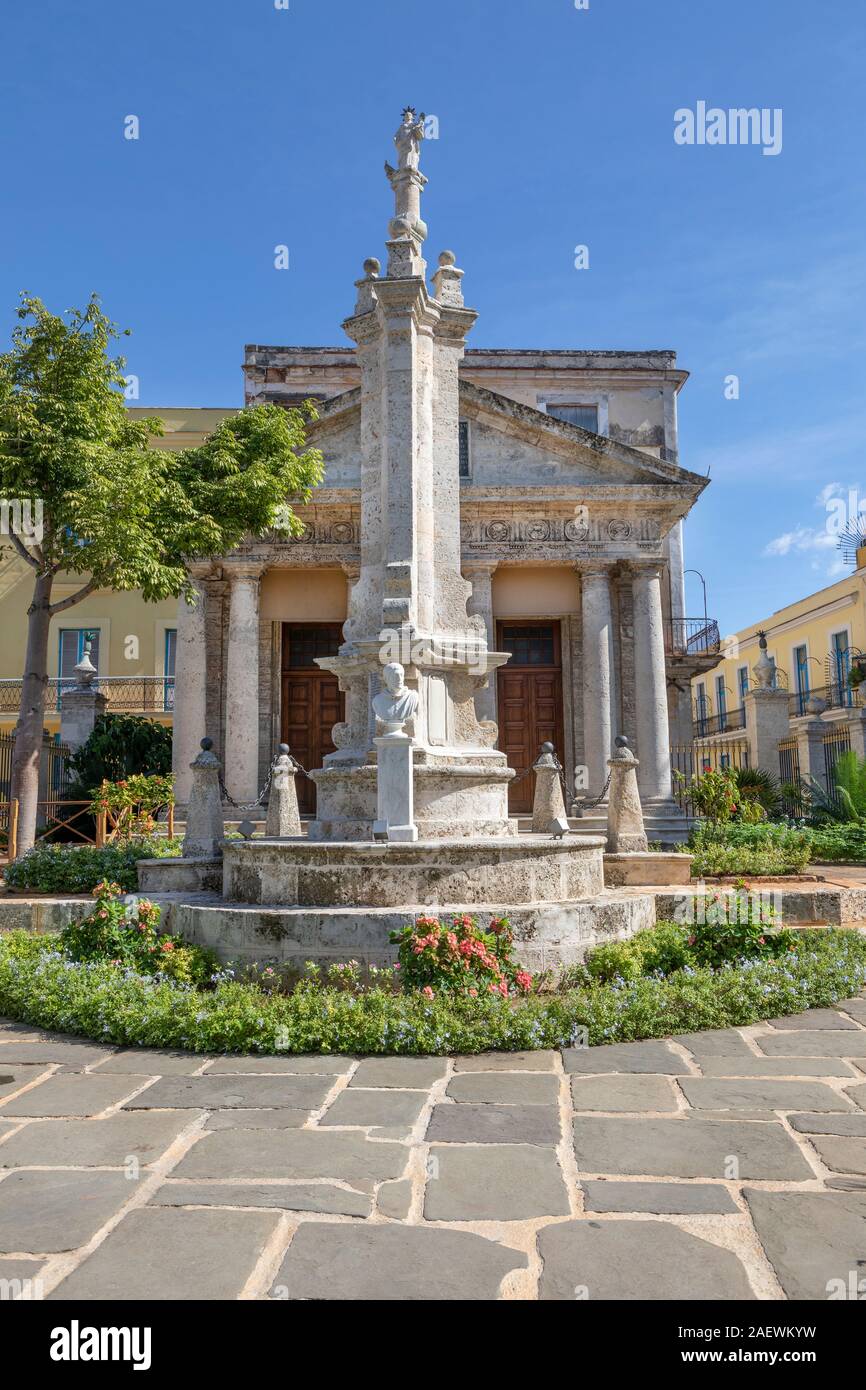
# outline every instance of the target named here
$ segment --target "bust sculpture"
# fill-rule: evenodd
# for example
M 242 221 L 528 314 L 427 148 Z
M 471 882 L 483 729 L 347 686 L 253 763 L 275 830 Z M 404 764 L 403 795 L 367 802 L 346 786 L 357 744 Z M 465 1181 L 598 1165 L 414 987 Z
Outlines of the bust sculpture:
M 407 687 L 404 680 L 404 668 L 400 663 L 392 662 L 383 666 L 382 677 L 384 688 L 372 699 L 372 706 L 377 719 L 384 727 L 384 736 L 401 734 L 405 723 L 415 717 L 419 703 L 419 695 Z

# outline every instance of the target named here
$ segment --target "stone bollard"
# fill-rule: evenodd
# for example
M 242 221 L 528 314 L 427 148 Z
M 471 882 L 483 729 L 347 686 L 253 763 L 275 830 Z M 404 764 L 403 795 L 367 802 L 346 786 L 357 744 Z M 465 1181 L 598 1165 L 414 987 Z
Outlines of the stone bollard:
M 607 821 L 607 853 L 633 853 L 646 852 L 648 848 L 638 787 L 637 774 L 638 761 L 630 750 L 627 739 L 621 735 L 615 739 L 616 751 L 607 764 L 610 770 L 610 782 Z
M 222 856 L 222 843 L 225 837 L 220 782 L 221 763 L 212 750 L 213 743 L 209 737 L 201 740 L 201 751 L 190 765 L 192 772 L 192 785 L 188 803 L 182 853 L 183 858 L 218 858 Z
M 298 837 L 302 834 L 295 779 L 296 766 L 290 754 L 289 745 L 281 743 L 278 749 L 278 756 L 273 766 L 268 803 L 265 834 L 267 838 L 281 838 Z
M 567 821 L 559 767 L 556 759 L 554 745 L 550 743 L 543 743 L 533 767 L 536 777 L 532 819 L 532 832 L 544 834 L 558 832 L 558 823 Z

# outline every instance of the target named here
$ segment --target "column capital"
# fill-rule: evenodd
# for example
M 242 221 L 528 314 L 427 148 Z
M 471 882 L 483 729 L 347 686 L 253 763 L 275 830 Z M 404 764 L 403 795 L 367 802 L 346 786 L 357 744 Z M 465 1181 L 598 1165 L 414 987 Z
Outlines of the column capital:
M 206 579 L 212 576 L 214 572 L 214 563 L 210 560 L 204 560 L 202 561 L 191 561 L 186 564 L 187 573 L 193 579 L 197 581 Z
M 613 563 L 604 561 L 582 561 L 576 563 L 575 567 L 583 583 L 597 583 L 602 582 L 608 584 L 612 581 Z
M 644 561 L 628 560 L 628 570 L 633 580 L 650 579 L 660 576 L 665 568 L 663 560 L 655 558 Z
M 499 566 L 499 559 L 491 560 L 473 560 L 466 563 L 463 567 L 463 577 L 468 578 L 473 574 L 480 574 L 492 576 Z
M 232 584 L 244 580 L 260 580 L 268 566 L 268 562 L 264 559 L 251 557 L 247 558 L 230 559 L 224 562 L 223 571 L 224 575 Z

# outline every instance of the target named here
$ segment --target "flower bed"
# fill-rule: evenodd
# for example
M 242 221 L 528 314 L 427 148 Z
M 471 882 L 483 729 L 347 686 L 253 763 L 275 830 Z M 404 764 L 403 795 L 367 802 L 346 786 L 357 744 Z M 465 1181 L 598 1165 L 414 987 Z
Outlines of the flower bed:
M 178 856 L 182 850 L 179 838 L 154 837 L 107 845 L 101 848 L 90 845 L 61 845 L 42 841 L 5 868 L 5 886 L 15 891 L 60 894 L 90 894 L 99 881 L 107 878 L 117 882 L 125 892 L 135 892 L 138 885 L 136 864 L 139 859 Z

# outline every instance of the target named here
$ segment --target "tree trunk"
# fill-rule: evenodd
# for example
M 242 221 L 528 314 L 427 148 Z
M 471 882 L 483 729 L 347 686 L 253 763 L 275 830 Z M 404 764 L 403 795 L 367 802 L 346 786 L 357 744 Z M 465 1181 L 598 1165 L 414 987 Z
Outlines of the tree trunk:
M 48 644 L 51 613 L 50 604 L 53 575 L 37 575 L 34 587 L 33 601 L 28 611 L 28 637 L 20 707 L 13 753 L 10 797 L 19 801 L 18 826 L 18 855 L 26 852 L 35 842 L 40 765 L 48 675 Z

